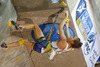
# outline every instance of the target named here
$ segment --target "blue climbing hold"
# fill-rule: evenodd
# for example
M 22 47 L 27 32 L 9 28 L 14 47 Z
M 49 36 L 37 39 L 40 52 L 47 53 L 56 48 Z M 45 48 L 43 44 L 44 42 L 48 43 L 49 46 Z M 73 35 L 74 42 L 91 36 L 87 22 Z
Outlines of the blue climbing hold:
M 58 30 L 59 24 L 60 23 L 55 23 L 54 28 L 51 35 L 50 39 L 51 43 L 53 41 L 60 40 L 61 39 L 59 34 L 56 33 L 59 33 L 59 28 Z M 39 26 L 43 33 L 45 37 L 46 37 L 48 33 L 49 33 L 51 28 L 53 24 L 54 23 L 47 23 L 43 24 L 39 25 Z M 69 26 L 70 37 L 74 37 L 75 35 L 74 36 L 74 32 Z M 36 40 L 34 36 L 34 31 L 31 32 L 32 37 L 35 41 L 36 43 Z M 65 36 L 66 36 L 65 32 L 66 28 L 66 26 L 63 27 L 63 28 Z

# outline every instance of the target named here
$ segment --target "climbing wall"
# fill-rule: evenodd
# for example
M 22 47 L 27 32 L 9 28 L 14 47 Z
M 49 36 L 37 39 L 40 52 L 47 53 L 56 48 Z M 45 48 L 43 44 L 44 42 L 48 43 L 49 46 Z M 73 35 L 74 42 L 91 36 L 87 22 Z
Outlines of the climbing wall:
M 38 24 L 38 25 L 46 23 L 51 23 L 53 22 L 55 18 L 54 14 L 62 8 L 59 8 L 64 6 L 60 4 L 50 4 L 52 3 L 45 1 L 47 0 L 12 0 L 18 16 L 17 23 L 22 24 Z M 38 54 L 37 52 L 33 51 L 32 54 L 31 58 L 27 63 L 25 67 L 86 67 L 86 66 L 83 56 L 81 49 L 75 49 L 75 51 L 70 52 L 61 54 L 56 56 L 55 56 L 53 61 L 51 61 L 48 59 L 49 55 L 48 53 L 46 54 Z M 0 60 L 3 60 L 1 61 L 0 62 L 0 67 L 23 67 L 23 66 L 25 63 L 29 55 L 30 51 L 31 50 L 27 49 L 24 45 L 20 45 L 22 46 L 14 48 L 9 48 L 5 49 L 0 47 Z M 31 30 L 24 30 L 21 32 L 18 31 L 20 30 L 13 30 L 10 38 L 9 38 L 4 42 L 9 43 L 10 43 L 18 41 L 20 39 L 25 38 L 23 39 L 28 39 L 30 41 L 35 41 L 32 39 L 31 32 L 33 30 L 29 29 Z M 75 34 L 75 36 L 77 36 L 75 31 L 76 31 L 72 22 L 72 18 L 71 17 L 70 12 L 69 12 L 70 24 L 69 23 L 70 29 L 71 27 Z M 65 18 L 65 14 L 63 11 L 59 16 L 57 22 L 58 23 L 59 23 Z M 69 11 L 69 10 L 67 5 L 65 8 L 65 9 Z M 63 1 L 67 2 L 64 0 L 63 0 Z
M 0 44 L 4 42 L 6 38 L 10 36 L 10 31 L 11 33 L 10 28 L 8 22 L 9 24 L 9 20 L 15 21 L 16 22 L 17 17 L 16 12 L 11 1 L 12 0 L 0 0 Z

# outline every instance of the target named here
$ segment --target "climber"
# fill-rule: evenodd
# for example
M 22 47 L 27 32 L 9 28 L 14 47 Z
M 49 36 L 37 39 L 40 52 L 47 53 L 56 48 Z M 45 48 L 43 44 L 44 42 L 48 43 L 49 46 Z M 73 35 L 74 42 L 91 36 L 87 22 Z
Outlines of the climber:
M 68 29 L 69 25 L 69 22 L 66 22 L 67 18 L 66 16 L 67 16 L 66 13 L 67 14 L 65 11 L 65 15 L 66 15 L 65 18 L 60 24 L 59 27 L 59 32 L 61 39 L 62 40 L 57 41 L 53 41 L 51 44 L 51 52 L 50 50 L 51 54 L 49 58 L 50 60 L 54 60 L 53 59 L 56 54 L 59 54 L 71 51 L 73 47 L 74 48 L 80 48 L 82 45 L 82 43 L 81 43 L 79 38 L 75 36 L 76 37 L 70 37 L 70 34 Z M 38 52 L 39 53 L 45 53 L 45 51 L 46 53 L 45 48 L 48 44 L 48 39 L 47 41 L 44 35 L 38 25 L 34 24 L 27 24 L 25 25 L 19 25 L 19 27 L 21 27 L 23 29 L 28 29 L 32 28 L 34 32 L 35 39 L 37 40 L 35 44 L 35 42 L 30 42 L 26 40 L 22 40 L 24 39 L 17 41 L 19 42 L 17 42 L 10 44 L 9 44 L 4 43 L 0 46 L 4 48 L 11 47 L 17 47 L 21 45 L 25 45 L 26 47 L 32 49 L 30 50 L 34 50 Z M 66 31 L 67 39 L 64 34 L 63 28 L 64 24 L 66 27 Z

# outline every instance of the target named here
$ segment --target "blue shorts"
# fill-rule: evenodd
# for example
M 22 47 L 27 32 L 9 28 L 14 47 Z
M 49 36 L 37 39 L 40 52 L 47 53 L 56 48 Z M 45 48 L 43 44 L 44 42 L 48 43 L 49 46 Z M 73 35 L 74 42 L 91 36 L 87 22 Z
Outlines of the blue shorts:
M 36 42 L 33 48 L 33 50 L 38 51 L 36 52 L 41 53 L 41 49 L 44 48 L 46 48 L 48 44 L 48 42 L 45 37 L 41 37 L 40 39 L 36 40 Z

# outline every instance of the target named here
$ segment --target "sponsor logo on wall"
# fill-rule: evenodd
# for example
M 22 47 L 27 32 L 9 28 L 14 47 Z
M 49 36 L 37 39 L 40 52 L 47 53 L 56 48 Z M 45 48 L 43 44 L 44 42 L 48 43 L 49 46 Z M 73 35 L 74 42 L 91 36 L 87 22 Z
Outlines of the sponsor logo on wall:
M 84 0 L 80 0 L 79 4 L 76 10 L 76 22 L 77 20 L 82 14 L 86 9 L 86 2 Z
M 85 41 L 87 39 L 88 35 L 90 32 L 93 26 L 93 25 L 88 12 L 86 8 L 86 2 L 84 0 L 80 0 L 79 4 L 76 10 L 76 23 Z
M 91 67 L 94 67 L 95 63 L 94 61 L 95 61 L 98 56 L 99 58 L 99 54 L 97 50 L 95 49 L 94 49 L 96 38 L 96 33 L 92 32 L 88 37 L 85 43 L 84 47 L 83 52 L 85 56 L 89 56 L 88 57 L 89 60 L 87 60 L 91 63 Z
M 86 55 L 90 54 L 94 46 L 96 38 L 95 34 L 96 36 L 96 34 L 92 32 L 87 39 L 85 44 L 84 47 L 84 54 Z

